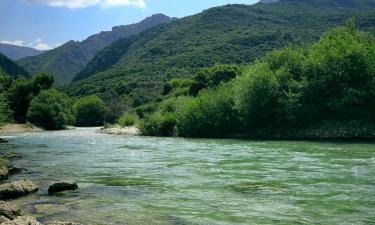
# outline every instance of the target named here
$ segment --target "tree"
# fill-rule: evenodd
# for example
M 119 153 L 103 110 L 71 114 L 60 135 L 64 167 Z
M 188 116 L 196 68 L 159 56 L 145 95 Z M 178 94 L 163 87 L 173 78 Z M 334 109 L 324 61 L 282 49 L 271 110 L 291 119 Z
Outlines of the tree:
M 50 89 L 41 91 L 31 102 L 27 114 L 27 119 L 32 123 L 42 127 L 48 130 L 53 130 L 64 129 L 68 125 L 74 124 L 74 116 L 72 110 L 72 103 L 69 97 L 64 93 L 58 91 L 54 89 Z
M 33 79 L 28 80 L 22 77 L 15 80 L 9 89 L 9 95 L 8 93 L 10 107 L 13 112 L 13 118 L 18 122 L 26 122 L 26 116 L 31 100 L 43 90 L 46 90 L 52 87 L 53 81 L 53 76 L 49 74 L 45 73 L 41 73 L 32 78 Z
M 352 20 L 345 26 L 334 29 L 326 33 L 319 42 L 310 49 L 306 63 L 305 70 L 307 85 L 304 94 L 305 103 L 310 110 L 311 114 L 311 120 L 316 121 L 329 119 L 340 120 L 373 118 L 375 110 L 375 105 L 374 101 L 375 95 L 374 87 L 375 75 L 375 39 L 371 34 L 363 32 L 357 31 Z
M 88 96 L 77 100 L 74 105 L 73 108 L 76 118 L 76 125 L 79 126 L 99 126 L 103 125 L 106 114 L 108 110 L 105 104 L 102 100 L 102 99 L 95 95 L 91 95 L 93 96 Z

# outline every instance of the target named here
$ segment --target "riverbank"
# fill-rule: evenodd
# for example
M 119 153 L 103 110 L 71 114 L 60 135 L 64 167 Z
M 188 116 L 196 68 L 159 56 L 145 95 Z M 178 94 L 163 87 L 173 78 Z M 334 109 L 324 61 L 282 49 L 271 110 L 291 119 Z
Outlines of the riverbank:
M 18 133 L 36 132 L 40 132 L 45 131 L 41 128 L 36 127 L 31 124 L 5 124 L 7 125 L 0 126 L 0 134 Z
M 25 213 L 14 201 L 35 193 L 40 190 L 39 185 L 35 182 L 28 179 L 29 176 L 12 182 L 8 181 L 11 176 L 25 172 L 27 169 L 18 166 L 14 166 L 13 160 L 16 158 L 22 158 L 22 156 L 11 153 L 7 146 L 5 146 L 8 140 L 1 138 L 0 149 L 1 156 L 0 157 L 0 225 L 80 225 L 79 223 L 69 222 L 52 221 L 43 223 L 40 223 L 32 213 Z M 12 133 L 35 132 L 43 131 L 44 130 L 25 124 L 11 124 L 1 127 L 3 132 L 4 133 Z M 62 190 L 72 190 L 62 180 L 51 185 L 50 187 L 54 187 L 57 185 Z M 61 187 L 61 182 L 65 185 Z M 77 184 L 74 184 L 76 188 L 78 188 Z M 51 194 L 49 189 L 47 194 Z
M 141 135 L 140 129 L 135 126 L 126 127 L 122 127 L 118 125 L 113 125 L 115 126 L 108 127 L 104 127 L 99 130 L 99 133 L 101 133 L 115 135 L 121 135 L 136 136 Z

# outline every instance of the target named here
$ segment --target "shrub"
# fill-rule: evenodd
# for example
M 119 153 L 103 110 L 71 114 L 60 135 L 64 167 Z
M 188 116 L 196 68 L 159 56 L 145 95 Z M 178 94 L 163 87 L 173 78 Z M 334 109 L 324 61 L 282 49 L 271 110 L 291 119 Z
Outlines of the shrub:
M 159 112 L 153 114 L 148 116 L 142 121 L 140 129 L 143 135 L 156 136 L 177 136 L 178 133 L 177 128 L 177 119 L 175 114 L 173 113 L 166 113 L 162 114 Z
M 205 137 L 215 137 L 224 136 L 234 131 L 238 124 L 236 112 L 234 109 L 234 105 L 232 83 L 220 85 L 218 88 L 205 90 L 199 93 L 199 94 L 196 98 L 192 98 L 183 104 L 177 114 L 180 122 L 178 128 L 180 136 Z
M 120 118 L 118 121 L 118 124 L 122 126 L 122 127 L 133 126 L 137 124 L 139 120 L 139 116 L 138 118 L 137 114 L 133 113 L 125 112 Z
M 58 91 L 54 89 L 50 89 L 42 91 L 31 101 L 29 109 L 27 115 L 28 120 L 32 123 L 42 127 L 48 130 L 56 130 L 65 128 L 66 126 L 74 123 L 74 116 L 72 112 L 72 106 L 70 98 L 64 93 Z
M 105 103 L 98 96 L 94 95 L 90 96 L 89 96 L 79 99 L 74 103 L 73 108 L 74 113 L 76 118 L 76 126 L 99 126 L 103 125 L 107 110 Z

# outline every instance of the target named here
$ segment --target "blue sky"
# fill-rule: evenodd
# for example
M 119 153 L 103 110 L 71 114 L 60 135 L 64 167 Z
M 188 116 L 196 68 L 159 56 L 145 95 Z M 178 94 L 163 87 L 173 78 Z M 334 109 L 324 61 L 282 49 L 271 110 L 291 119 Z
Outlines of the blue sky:
M 58 46 L 70 40 L 82 40 L 93 34 L 110 29 L 114 26 L 134 23 L 139 21 L 148 16 L 158 13 L 163 13 L 169 16 L 180 18 L 200 12 L 205 9 L 215 6 L 237 3 L 244 4 L 253 4 L 259 0 L 0 0 L 0 42 L 32 47 L 43 50 Z

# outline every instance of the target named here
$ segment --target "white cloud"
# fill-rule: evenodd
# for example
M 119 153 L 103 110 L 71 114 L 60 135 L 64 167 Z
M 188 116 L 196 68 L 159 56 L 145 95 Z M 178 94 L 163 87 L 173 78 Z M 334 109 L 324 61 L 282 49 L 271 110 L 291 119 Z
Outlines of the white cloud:
M 141 8 L 142 8 L 146 7 L 145 0 L 24 0 L 30 3 L 35 3 L 48 5 L 54 7 L 64 7 L 72 9 L 79 8 L 85 8 L 90 6 L 99 5 L 104 7 L 125 6 L 135 6 Z
M 28 47 L 43 51 L 45 50 L 49 50 L 57 47 L 61 44 L 56 44 L 52 46 L 47 43 L 43 42 L 43 40 L 39 38 L 31 42 L 27 43 L 25 41 L 19 40 L 12 41 L 6 40 L 0 41 L 0 43 L 15 45 L 24 47 Z
M 20 40 L 11 41 L 5 40 L 4 41 L 0 41 L 0 43 L 13 45 L 20 46 L 24 46 L 24 41 Z

